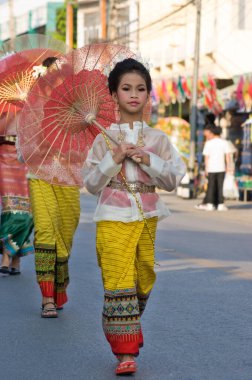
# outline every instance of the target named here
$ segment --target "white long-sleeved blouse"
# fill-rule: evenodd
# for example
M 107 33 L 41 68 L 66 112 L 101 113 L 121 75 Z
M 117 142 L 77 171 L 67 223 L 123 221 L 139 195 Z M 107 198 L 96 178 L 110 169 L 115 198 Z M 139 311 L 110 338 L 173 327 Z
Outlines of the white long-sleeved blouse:
M 98 195 L 98 202 L 94 216 L 94 221 L 109 220 L 127 222 L 142 220 L 142 216 L 134 196 L 130 192 L 113 188 L 108 186 L 110 181 L 117 182 L 122 182 L 120 171 L 124 174 L 128 183 L 142 183 L 149 186 L 156 186 L 167 191 L 171 191 L 175 189 L 185 174 L 186 167 L 179 154 L 169 140 L 166 134 L 159 130 L 149 127 L 146 123 L 138 122 L 134 122 L 133 129 L 130 129 L 129 124 L 120 124 L 120 130 L 118 124 L 112 124 L 107 132 L 117 140 L 121 130 L 125 136 L 125 141 L 129 143 L 136 144 L 138 139 L 138 134 L 143 132 L 145 145 L 142 149 L 146 151 L 150 156 L 150 166 L 136 163 L 133 160 L 126 158 L 122 164 L 117 164 L 113 159 L 113 153 L 109 149 L 102 133 L 97 136 L 89 153 L 84 168 L 84 183 L 88 191 L 93 194 Z M 167 207 L 157 193 L 138 193 L 137 191 L 136 196 L 141 205 L 146 218 L 155 217 L 162 218 L 168 216 L 170 213 Z M 116 144 L 111 143 L 113 148 Z

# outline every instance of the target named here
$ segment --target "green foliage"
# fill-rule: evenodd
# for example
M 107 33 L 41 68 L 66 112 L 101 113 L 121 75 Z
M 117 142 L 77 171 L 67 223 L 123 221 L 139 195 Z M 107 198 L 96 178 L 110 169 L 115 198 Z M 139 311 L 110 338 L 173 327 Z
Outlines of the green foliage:
M 66 10 L 66 6 L 67 0 L 64 5 L 57 10 L 56 15 L 56 32 L 53 33 L 53 37 L 57 39 L 65 42 L 66 40 L 66 14 L 67 14 Z M 76 48 L 77 42 L 77 5 L 73 5 L 73 19 L 74 17 L 73 24 L 73 47 Z

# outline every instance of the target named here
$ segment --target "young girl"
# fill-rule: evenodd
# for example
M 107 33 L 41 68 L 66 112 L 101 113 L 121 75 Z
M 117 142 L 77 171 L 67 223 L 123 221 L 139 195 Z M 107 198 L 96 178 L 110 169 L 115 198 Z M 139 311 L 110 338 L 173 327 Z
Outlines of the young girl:
M 168 215 L 168 210 L 155 191 L 155 186 L 170 191 L 174 190 L 185 173 L 185 166 L 179 155 L 163 132 L 150 128 L 143 120 L 143 110 L 149 98 L 151 89 L 151 78 L 147 69 L 139 62 L 133 59 L 126 59 L 116 64 L 108 79 L 110 92 L 114 100 L 118 104 L 120 115 L 120 120 L 118 124 L 112 124 L 108 132 L 120 145 L 114 145 L 103 133 L 97 136 L 87 158 L 84 176 L 84 181 L 88 191 L 99 196 L 94 218 L 97 223 L 97 250 L 98 262 L 101 269 L 104 288 L 103 329 L 113 353 L 117 356 L 119 363 L 116 368 L 116 374 L 130 374 L 136 371 L 135 357 L 139 354 L 139 348 L 143 346 L 143 337 L 140 320 L 155 280 L 154 263 L 154 245 L 157 220 Z

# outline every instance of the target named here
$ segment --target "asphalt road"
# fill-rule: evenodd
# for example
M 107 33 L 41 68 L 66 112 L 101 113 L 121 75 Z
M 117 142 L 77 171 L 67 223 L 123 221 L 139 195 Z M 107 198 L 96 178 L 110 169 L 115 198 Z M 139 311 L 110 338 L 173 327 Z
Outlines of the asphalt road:
M 156 247 L 156 258 L 160 265 L 156 267 L 157 273 L 157 281 L 142 321 L 145 340 L 145 345 L 138 359 L 139 372 L 133 378 L 139 380 L 252 380 L 252 304 L 251 300 L 252 276 L 252 227 L 252 204 L 231 203 L 228 213 L 210 213 L 193 210 L 194 201 L 181 200 L 172 195 L 162 195 L 174 214 L 160 223 Z M 57 319 L 46 320 L 40 318 L 40 292 L 35 280 L 34 265 L 34 258 L 31 256 L 22 260 L 22 274 L 18 277 L 0 278 L 0 380 L 72 380 L 111 380 L 117 378 L 114 374 L 115 360 L 103 335 L 101 324 L 101 316 L 103 293 L 99 270 L 96 264 L 95 247 L 95 226 L 92 222 L 92 215 L 95 205 L 95 198 L 82 194 L 82 213 L 79 227 L 75 237 L 73 252 L 70 262 L 70 274 L 71 282 L 68 293 L 70 301 Z

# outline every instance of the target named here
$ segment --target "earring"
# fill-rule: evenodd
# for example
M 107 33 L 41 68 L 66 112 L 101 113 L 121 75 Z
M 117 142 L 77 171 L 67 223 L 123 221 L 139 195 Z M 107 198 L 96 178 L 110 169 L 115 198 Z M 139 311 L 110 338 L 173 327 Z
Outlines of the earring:
M 125 135 L 122 131 L 120 125 L 121 124 L 118 124 L 120 132 L 118 137 L 117 138 L 118 142 L 121 143 L 125 141 Z
M 138 147 L 144 147 L 145 145 L 144 141 L 143 126 L 143 122 L 142 125 L 141 131 L 138 132 L 138 137 L 136 145 Z

